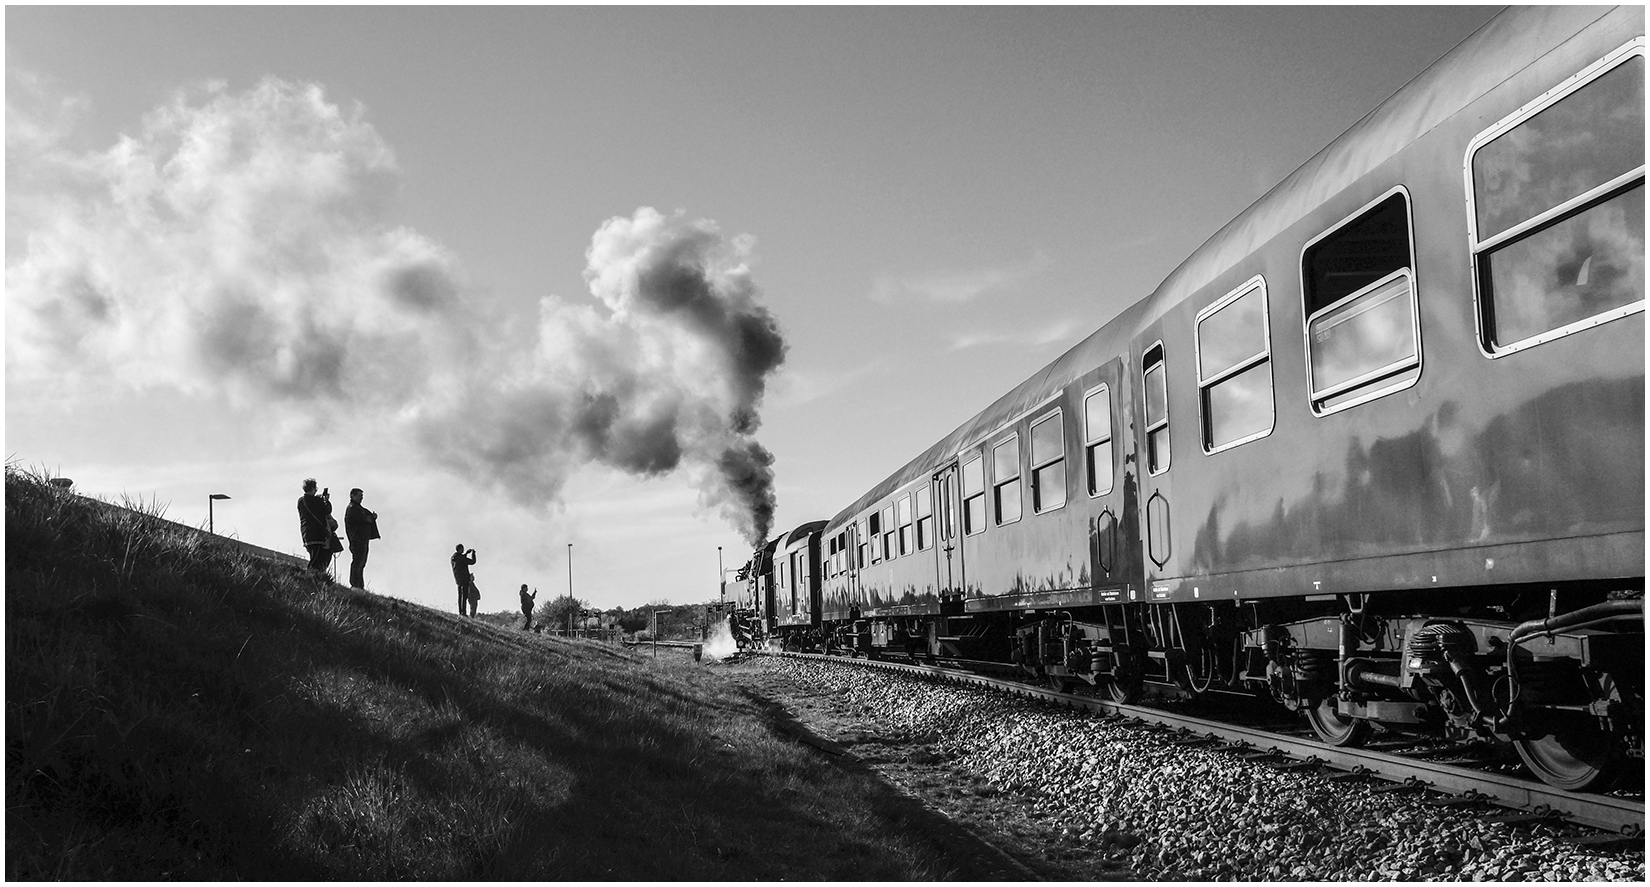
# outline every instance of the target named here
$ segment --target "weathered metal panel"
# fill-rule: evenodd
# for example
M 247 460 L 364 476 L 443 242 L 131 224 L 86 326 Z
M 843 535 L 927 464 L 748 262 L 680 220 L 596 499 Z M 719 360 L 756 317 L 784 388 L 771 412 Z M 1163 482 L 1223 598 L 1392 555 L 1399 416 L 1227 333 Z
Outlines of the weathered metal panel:
M 1136 338 L 1136 352 L 1159 337 L 1169 344 L 1173 464 L 1165 476 L 1147 479 L 1142 494 L 1166 496 L 1173 551 L 1149 584 L 1173 589 L 1172 599 L 1190 600 L 1211 588 L 1248 597 L 1343 591 L 1643 577 L 1644 510 L 1644 329 L 1642 312 L 1493 361 L 1478 349 L 1460 163 L 1474 135 L 1634 36 L 1621 15 L 1610 15 L 1595 33 L 1566 40 L 1561 51 L 1526 66 L 1453 117 L 1431 117 L 1424 135 L 1312 209 L 1274 238 L 1165 311 Z M 1305 395 L 1300 246 L 1396 184 L 1411 194 L 1423 368 L 1414 387 L 1330 415 L 1314 416 Z M 1276 426 L 1271 436 L 1205 457 L 1191 365 L 1175 353 L 1190 354 L 1195 312 L 1257 273 L 1270 287 Z M 1580 562 L 1563 552 L 1585 549 L 1591 556 Z

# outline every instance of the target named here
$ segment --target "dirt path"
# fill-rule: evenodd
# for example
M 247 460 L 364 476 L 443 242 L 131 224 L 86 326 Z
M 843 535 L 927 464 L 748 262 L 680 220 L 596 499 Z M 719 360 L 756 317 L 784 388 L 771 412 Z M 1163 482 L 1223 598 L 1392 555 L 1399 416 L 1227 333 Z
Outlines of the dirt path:
M 781 728 L 848 767 L 862 767 L 903 792 L 937 821 L 928 827 L 950 831 L 959 853 L 969 856 L 980 879 L 1031 880 L 1131 880 L 1135 877 L 1124 861 L 1064 839 L 1061 831 L 1070 825 L 1041 816 L 1016 795 L 1006 794 L 953 764 L 936 745 L 937 736 L 903 736 L 886 728 L 858 706 L 847 703 L 838 692 L 805 689 L 754 661 L 724 666 L 727 675 L 754 697 L 765 700 Z

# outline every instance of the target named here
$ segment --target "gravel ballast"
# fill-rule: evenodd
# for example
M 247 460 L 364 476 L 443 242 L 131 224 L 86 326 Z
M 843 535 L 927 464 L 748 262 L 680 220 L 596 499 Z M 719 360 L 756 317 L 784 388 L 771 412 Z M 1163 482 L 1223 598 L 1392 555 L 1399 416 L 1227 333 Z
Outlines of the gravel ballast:
M 858 712 L 866 721 L 858 739 L 873 733 L 915 749 L 898 760 L 923 764 L 943 762 L 976 781 L 968 801 L 997 804 L 1052 828 L 1050 846 L 1035 853 L 1071 848 L 1119 877 L 1172 880 L 1644 881 L 1643 843 L 1598 849 L 1569 840 L 1588 832 L 1563 826 L 1489 824 L 1482 810 L 1430 806 L 1411 794 L 1372 792 L 1378 782 L 1332 782 L 1314 772 L 1280 772 L 1223 752 L 1174 745 L 1151 732 L 1104 720 L 1092 713 L 1056 708 L 992 691 L 848 665 L 762 656 L 750 664 L 807 696 L 826 697 L 837 711 Z M 1014 845 L 1014 834 L 984 835 Z

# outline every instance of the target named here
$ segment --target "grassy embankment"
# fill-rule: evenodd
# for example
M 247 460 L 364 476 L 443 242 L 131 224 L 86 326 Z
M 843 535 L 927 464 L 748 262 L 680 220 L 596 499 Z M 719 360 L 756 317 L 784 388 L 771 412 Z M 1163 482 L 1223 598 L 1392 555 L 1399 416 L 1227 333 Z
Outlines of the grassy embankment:
M 709 668 L 682 656 L 637 657 L 608 645 L 536 636 L 318 581 L 301 570 L 251 558 L 202 534 L 153 520 L 154 506 L 133 511 L 83 500 L 9 467 L 6 476 L 6 875 L 8 879 L 692 879 L 906 880 L 962 877 L 929 839 L 908 829 L 891 791 L 773 733 L 757 705 Z

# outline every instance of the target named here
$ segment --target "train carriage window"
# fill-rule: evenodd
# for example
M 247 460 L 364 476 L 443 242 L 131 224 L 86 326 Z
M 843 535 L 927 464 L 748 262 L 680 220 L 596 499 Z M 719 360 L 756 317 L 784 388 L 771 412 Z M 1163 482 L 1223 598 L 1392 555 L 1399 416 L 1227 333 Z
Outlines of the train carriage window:
M 923 486 L 916 491 L 915 498 L 916 526 L 915 524 L 917 550 L 927 550 L 933 543 L 933 513 L 932 490 L 930 486 Z
M 806 575 L 806 569 L 804 557 L 801 553 L 793 553 L 791 557 L 789 574 L 792 579 L 789 589 L 789 597 L 790 613 L 794 615 L 798 612 L 798 593 Z
M 1030 438 L 1032 477 L 1031 487 L 1034 513 L 1042 513 L 1063 507 L 1066 500 L 1066 475 L 1064 459 L 1063 414 L 1056 412 L 1032 424 Z
M 895 507 L 891 504 L 883 509 L 882 514 L 881 552 L 884 559 L 893 559 L 898 553 L 895 547 L 896 526 L 895 521 Z
M 1473 204 L 1471 240 L 1478 297 L 1480 345 L 1492 356 L 1509 353 L 1643 310 L 1645 281 L 1644 181 L 1645 79 L 1643 47 L 1633 46 L 1614 54 L 1480 135 L 1469 149 L 1468 190 Z
M 1017 434 L 993 447 L 993 501 L 996 525 L 1000 526 L 1019 520 L 1022 510 L 1020 484 L 1019 439 Z
M 984 531 L 986 527 L 983 463 L 983 456 L 977 456 L 962 465 L 961 480 L 963 503 L 963 523 L 965 535 L 973 535 Z
M 1196 357 L 1204 452 L 1212 453 L 1266 436 L 1273 428 L 1275 414 L 1269 344 L 1269 332 L 1265 282 L 1257 276 L 1199 313 L 1196 323 Z
M 1413 252 L 1407 194 L 1398 188 L 1309 245 L 1302 254 L 1308 378 L 1312 409 L 1318 415 L 1328 414 L 1413 385 L 1420 373 L 1419 321 L 1415 294 Z
M 1084 431 L 1088 494 L 1092 497 L 1110 493 L 1114 483 L 1114 471 L 1112 449 L 1111 405 L 1108 386 L 1102 385 L 1084 397 Z
M 1147 466 L 1149 474 L 1156 475 L 1168 469 L 1170 458 L 1169 421 L 1167 409 L 1167 387 L 1163 344 L 1157 343 L 1147 351 L 1142 361 L 1147 443 Z
M 880 540 L 880 515 L 873 511 L 867 518 L 867 527 L 868 533 L 866 538 L 867 542 L 865 547 L 869 553 L 869 559 L 866 563 L 878 563 L 882 560 Z
M 913 517 L 911 497 L 908 493 L 896 501 L 898 530 L 898 554 L 903 556 L 912 552 L 913 532 Z

